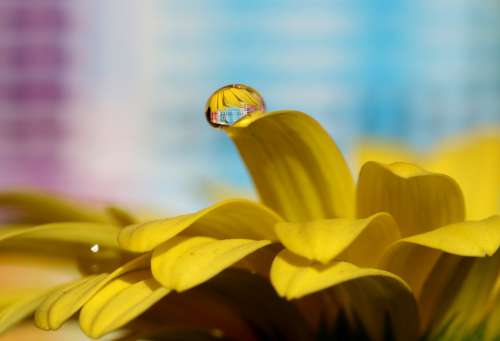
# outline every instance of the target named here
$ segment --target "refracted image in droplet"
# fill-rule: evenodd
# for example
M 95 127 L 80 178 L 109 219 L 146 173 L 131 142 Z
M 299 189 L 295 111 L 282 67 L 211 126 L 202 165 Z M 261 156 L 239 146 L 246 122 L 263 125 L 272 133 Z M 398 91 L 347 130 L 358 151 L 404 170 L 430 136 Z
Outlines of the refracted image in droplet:
M 231 126 L 236 122 L 243 118 L 256 112 L 265 112 L 265 104 L 263 99 L 259 93 L 254 89 L 248 86 L 241 84 L 231 84 L 223 87 L 214 92 L 208 100 L 205 111 L 207 120 L 212 126 L 217 127 Z

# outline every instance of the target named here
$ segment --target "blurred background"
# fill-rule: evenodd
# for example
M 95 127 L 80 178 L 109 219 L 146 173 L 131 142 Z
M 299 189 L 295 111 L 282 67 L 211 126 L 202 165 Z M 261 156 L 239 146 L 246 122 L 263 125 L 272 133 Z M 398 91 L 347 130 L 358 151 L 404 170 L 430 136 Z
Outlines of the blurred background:
M 342 1 L 255 0 L 251 1 L 210 0 L 161 1 L 115 0 L 0 0 L 0 189 L 32 185 L 92 199 L 151 205 L 174 212 L 200 208 L 224 191 L 251 193 L 251 184 L 235 149 L 225 134 L 209 127 L 204 118 L 204 108 L 207 97 L 216 89 L 229 83 L 245 83 L 259 90 L 266 100 L 269 110 L 294 109 L 306 112 L 318 119 L 334 137 L 346 155 L 351 155 L 357 143 L 366 138 L 386 139 L 422 152 L 449 137 L 473 129 L 500 123 L 500 0 Z

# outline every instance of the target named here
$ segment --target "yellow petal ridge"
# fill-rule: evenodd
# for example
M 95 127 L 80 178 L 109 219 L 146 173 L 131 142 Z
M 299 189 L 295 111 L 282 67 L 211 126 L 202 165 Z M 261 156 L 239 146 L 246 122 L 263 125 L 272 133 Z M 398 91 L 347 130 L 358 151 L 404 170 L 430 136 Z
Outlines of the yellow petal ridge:
M 327 264 L 322 264 L 308 260 L 293 253 L 287 250 L 282 250 L 276 257 L 272 265 L 271 272 L 271 281 L 279 295 L 288 299 L 296 299 L 321 290 L 349 281 L 362 277 L 373 276 L 377 276 L 389 278 L 398 282 L 409 291 L 410 290 L 406 283 L 396 275 L 386 271 L 370 268 L 360 268 L 348 262 L 338 262 L 334 261 Z
M 189 289 L 206 281 L 250 254 L 263 247 L 270 244 L 270 241 L 263 240 L 259 241 L 244 239 L 231 239 L 219 240 L 209 237 L 198 237 L 178 236 L 168 241 L 153 251 L 151 266 L 153 277 L 166 287 L 180 292 Z
M 120 246 L 128 251 L 139 252 L 150 251 L 162 243 L 184 231 L 203 236 L 208 236 L 216 238 L 235 238 L 276 240 L 274 224 L 282 219 L 273 212 L 262 205 L 248 200 L 235 199 L 221 202 L 195 213 L 129 226 L 123 229 L 120 233 L 118 239 Z
M 380 263 L 380 267 L 396 274 L 402 278 L 411 286 L 417 297 L 419 297 L 422 287 L 443 252 L 451 255 L 467 257 L 483 257 L 495 255 L 500 246 L 500 216 L 494 216 L 483 220 L 464 222 L 447 225 L 431 231 L 406 238 L 400 240 L 388 248 Z
M 0 334 L 4 333 L 7 330 L 25 318 L 30 316 L 35 310 L 42 301 L 44 300 L 46 296 L 50 294 L 51 290 L 35 290 L 30 294 L 15 301 L 1 308 L 0 309 Z
M 276 232 L 280 241 L 291 251 L 310 260 L 315 260 L 325 264 L 338 257 L 342 260 L 349 261 L 361 266 L 372 266 L 376 265 L 385 248 L 400 238 L 398 227 L 390 215 L 383 213 L 379 213 L 364 219 L 356 219 L 342 218 L 299 223 L 277 223 Z
M 169 290 L 161 286 L 151 275 L 150 270 L 145 271 L 135 271 L 115 279 L 109 283 L 89 300 L 83 307 L 80 313 L 80 327 L 87 335 L 93 338 L 97 338 L 121 327 L 142 313 L 166 295 L 168 294 Z
M 42 302 L 36 311 L 35 316 L 35 325 L 42 329 L 49 330 L 56 330 L 69 319 L 89 300 L 102 288 L 108 283 L 118 277 L 130 272 L 149 268 L 150 264 L 150 253 L 140 256 L 122 265 L 110 274 L 104 274 L 89 276 L 70 283 L 55 291 Z
M 366 217 L 378 212 L 386 212 L 392 215 L 400 227 L 402 236 L 405 237 L 431 230 L 441 226 L 462 221 L 465 217 L 464 199 L 458 184 L 451 178 L 442 174 L 428 172 L 413 164 L 399 162 L 387 165 L 374 162 L 368 162 L 361 168 L 357 189 L 357 217 Z

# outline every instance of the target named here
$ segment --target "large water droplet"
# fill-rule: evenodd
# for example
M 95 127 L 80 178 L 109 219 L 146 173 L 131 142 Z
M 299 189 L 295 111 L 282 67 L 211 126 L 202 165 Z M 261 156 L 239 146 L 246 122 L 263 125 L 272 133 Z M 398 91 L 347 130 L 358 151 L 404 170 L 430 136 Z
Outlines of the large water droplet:
M 240 84 L 231 84 L 223 87 L 214 92 L 207 101 L 206 110 L 206 119 L 212 126 L 217 127 L 231 126 L 241 119 L 257 112 L 265 112 L 265 103 L 261 95 L 254 89 L 246 85 Z

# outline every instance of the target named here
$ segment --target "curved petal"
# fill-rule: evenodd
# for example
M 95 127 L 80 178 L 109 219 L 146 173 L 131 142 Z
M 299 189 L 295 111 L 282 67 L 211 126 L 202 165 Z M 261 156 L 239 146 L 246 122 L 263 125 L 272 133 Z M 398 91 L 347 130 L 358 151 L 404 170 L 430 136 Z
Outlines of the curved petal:
M 383 257 L 380 266 L 385 269 L 396 274 L 401 277 L 411 286 L 417 297 L 419 297 L 423 284 L 438 260 L 442 252 L 459 256 L 476 257 L 492 256 L 500 246 L 500 216 L 494 216 L 480 221 L 466 222 L 448 225 L 425 233 L 402 239 L 389 248 Z
M 343 157 L 335 143 L 319 123 L 306 114 L 295 111 L 278 111 L 259 115 L 253 115 L 239 121 L 231 127 L 225 129 L 236 145 L 251 175 L 260 197 L 264 204 L 274 210 L 288 221 L 306 221 L 329 218 L 350 217 L 354 216 L 354 185 L 351 173 Z
M 119 328 L 142 313 L 166 295 L 168 294 L 169 290 L 163 287 L 156 281 L 152 277 L 150 271 L 134 271 L 116 279 L 111 282 L 93 296 L 83 307 L 80 314 L 80 327 L 89 337 L 97 338 L 103 335 Z
M 262 239 L 275 240 L 274 224 L 282 219 L 273 212 L 260 204 L 247 200 L 230 200 L 221 202 L 195 213 L 183 215 L 172 218 L 143 223 L 126 227 L 120 233 L 118 239 L 120 246 L 128 251 L 141 252 L 149 251 L 187 229 L 192 234 L 217 238 L 229 238 Z
M 491 313 L 490 299 L 496 282 L 500 275 L 500 251 L 493 256 L 481 258 L 459 257 L 447 254 L 442 255 L 440 259 L 433 269 L 423 288 L 421 297 L 419 302 L 423 328 L 430 329 L 429 334 L 432 340 L 440 336 L 444 339 L 465 339 L 471 336 L 481 325 Z
M 36 309 L 35 316 L 35 325 L 40 328 L 46 330 L 54 330 L 58 328 L 81 307 L 74 307 L 74 304 L 73 300 L 80 299 L 84 301 L 88 300 L 90 291 L 89 289 L 93 288 L 105 278 L 106 274 L 88 276 L 62 286 L 60 289 L 56 290 L 45 298 Z M 66 307 L 66 306 L 69 302 L 70 306 Z M 65 312 L 69 310 L 69 315 Z M 62 309 L 62 313 L 58 311 Z
M 70 283 L 55 291 L 42 302 L 35 313 L 35 324 L 40 328 L 47 330 L 53 330 L 57 329 L 65 322 L 69 319 L 97 292 L 109 282 L 122 275 L 132 271 L 149 268 L 150 262 L 150 254 L 145 254 L 132 260 L 116 269 L 113 273 L 90 276 L 84 278 Z
M 327 263 L 337 257 L 363 266 L 376 265 L 385 248 L 400 238 L 398 227 L 390 215 L 383 212 L 364 219 L 352 219 L 344 218 L 325 220 L 319 220 L 303 223 L 278 223 L 275 227 L 278 237 L 285 247 L 295 253 L 311 260 L 316 260 L 322 263 Z
M 296 299 L 311 294 L 320 292 L 333 294 L 335 303 L 339 305 L 340 309 L 350 310 L 363 324 L 368 331 L 371 339 L 378 340 L 384 340 L 384 324 L 389 321 L 394 338 L 398 340 L 412 340 L 416 339 L 418 327 L 418 318 L 416 303 L 410 290 L 404 281 L 391 273 L 371 268 L 360 268 L 350 263 L 334 261 L 325 265 L 313 262 L 285 250 L 276 257 L 271 270 L 271 281 L 278 294 L 288 299 Z M 328 300 L 322 300 L 326 305 Z
M 497 251 L 500 246 L 500 216 L 493 216 L 483 220 L 463 222 L 444 226 L 440 228 L 422 234 L 416 235 L 401 240 L 397 243 L 410 243 L 424 246 L 435 249 L 441 250 L 447 253 L 464 256 L 478 257 L 491 256 Z
M 4 333 L 8 329 L 25 318 L 31 315 L 42 301 L 44 300 L 46 296 L 50 294 L 51 290 L 35 291 L 28 295 L 11 303 L 6 306 L 0 308 L 0 334 Z
M 357 213 L 359 217 L 366 217 L 378 212 L 387 212 L 392 215 L 400 227 L 403 237 L 427 231 L 448 224 L 463 221 L 465 216 L 464 200 L 458 184 L 452 179 L 446 175 L 428 172 L 414 165 L 407 163 L 395 163 L 386 165 L 375 162 L 367 162 L 361 170 L 357 188 Z
M 232 239 L 218 240 L 208 237 L 184 237 L 180 236 L 172 239 L 163 244 L 154 250 L 152 257 L 151 267 L 154 277 L 163 285 L 168 288 L 181 292 L 200 284 L 206 281 L 245 257 L 246 256 L 265 246 L 270 244 L 270 241 L 259 241 L 244 239 Z
M 109 221 L 105 214 L 96 209 L 72 202 L 59 196 L 37 191 L 9 191 L 7 192 L 0 192 L 0 209 L 5 209 L 12 210 L 15 215 L 16 221 L 20 221 L 40 224 L 52 222 L 71 221 L 83 221 L 104 223 Z
M 348 262 L 337 262 L 335 261 L 325 265 L 314 262 L 294 254 L 287 250 L 282 250 L 276 257 L 272 265 L 271 272 L 271 280 L 275 288 L 280 295 L 289 299 L 299 298 L 335 285 L 362 277 L 373 276 L 385 277 L 400 282 L 400 286 L 407 287 L 406 283 L 397 276 L 391 273 L 377 269 L 367 268 L 360 268 Z
M 485 340 L 497 340 L 500 336 L 500 294 L 499 292 L 494 300 L 492 305 L 492 309 L 487 319 L 485 329 L 485 335 L 484 333 Z
M 33 227 L 9 228 L 0 230 L 0 245 L 11 240 L 25 239 L 34 240 L 45 240 L 69 242 L 75 242 L 93 244 L 98 244 L 101 246 L 117 248 L 118 246 L 116 239 L 119 231 L 119 228 L 110 224 L 79 222 L 69 222 L 65 223 L 52 223 Z
M 500 213 L 500 131 L 498 128 L 496 131 L 479 133 L 465 138 L 461 136 L 459 141 L 451 142 L 431 155 L 427 163 L 427 167 L 431 170 L 447 174 L 454 178 L 459 184 L 463 191 L 466 201 L 467 219 L 482 219 L 493 214 Z

